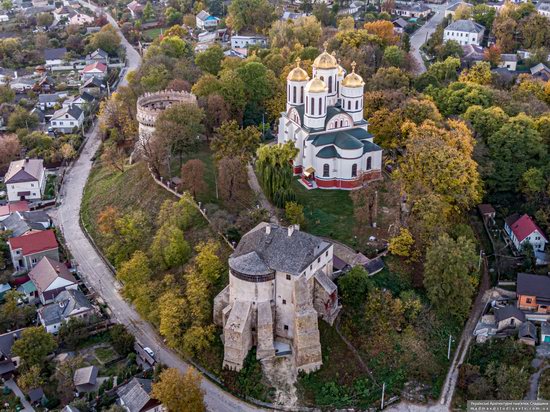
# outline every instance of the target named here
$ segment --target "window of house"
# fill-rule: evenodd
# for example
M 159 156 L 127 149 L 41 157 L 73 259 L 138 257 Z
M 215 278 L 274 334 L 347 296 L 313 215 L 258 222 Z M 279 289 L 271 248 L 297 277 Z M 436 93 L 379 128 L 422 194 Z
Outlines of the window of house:
M 372 166 L 371 164 L 372 162 L 372 158 L 370 157 L 367 158 L 366 166 L 366 170 L 370 170 Z
M 322 113 L 322 98 L 319 98 L 319 103 L 318 114 L 321 115 Z
M 326 257 L 328 257 L 328 250 L 325 254 Z
M 34 187 L 34 183 L 31 183 L 31 187 Z
M 357 175 L 357 164 L 353 164 L 351 171 L 351 177 L 356 177 Z
M 312 270 L 312 265 L 310 265 L 309 269 Z
M 286 280 L 291 280 L 291 277 L 288 273 L 286 276 Z
M 526 302 L 527 304 L 531 304 L 532 302 L 532 298 L 526 298 Z
M 329 164 L 324 164 L 323 167 L 323 177 L 329 177 L 329 171 L 330 167 Z
M 317 263 L 320 263 L 321 258 L 320 257 L 317 259 Z
M 284 330 L 288 331 L 289 328 L 288 325 L 284 325 Z
M 286 299 L 283 299 L 282 302 L 282 304 L 286 305 Z

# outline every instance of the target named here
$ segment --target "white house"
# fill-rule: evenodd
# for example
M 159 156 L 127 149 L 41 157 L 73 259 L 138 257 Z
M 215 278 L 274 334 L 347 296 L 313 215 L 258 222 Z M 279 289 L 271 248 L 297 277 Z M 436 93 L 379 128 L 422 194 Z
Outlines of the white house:
M 84 121 L 84 113 L 82 109 L 75 105 L 72 106 L 64 107 L 54 113 L 51 119 L 50 124 L 50 128 L 54 131 L 62 133 L 72 133 L 75 128 L 80 129 Z
M 550 18 L 550 3 L 546 2 L 539 2 L 537 5 L 537 11 L 539 14 L 548 18 Z
M 41 110 L 45 110 L 49 108 L 53 108 L 56 104 L 60 103 L 62 99 L 66 98 L 69 94 L 66 92 L 58 92 L 54 93 L 39 94 L 39 105 Z
M 298 66 L 291 71 L 287 78 L 287 105 L 279 120 L 278 144 L 292 142 L 299 151 L 293 162 L 294 173 L 301 176 L 301 182 L 309 188 L 338 189 L 349 190 L 360 187 L 366 180 L 376 180 L 381 178 L 382 159 L 382 149 L 372 141 L 374 136 L 368 132 L 368 123 L 363 117 L 363 107 L 364 81 L 355 71 L 355 63 L 352 64 L 353 72 L 345 76 L 345 70 L 338 64 L 336 57 L 325 51 L 313 62 L 313 79 L 309 79 L 307 72 Z
M 38 263 L 29 273 L 28 276 L 36 288 L 39 299 L 43 305 L 53 302 L 56 296 L 66 289 L 78 289 L 77 281 L 71 273 L 65 264 L 45 256 Z
M 101 62 L 96 62 L 91 64 L 86 65 L 81 72 L 81 81 L 84 82 L 93 77 L 103 80 L 106 76 L 108 70 L 107 65 Z
M 69 108 L 71 106 L 76 106 L 80 108 L 80 109 L 84 111 L 92 105 L 95 99 L 95 97 L 88 93 L 85 92 L 81 94 L 68 97 L 67 99 L 63 101 L 63 107 Z
M 74 318 L 86 320 L 94 314 L 94 310 L 91 304 L 83 293 L 77 289 L 67 289 L 60 292 L 54 299 L 53 303 L 44 306 L 37 310 L 40 323 L 45 327 L 47 332 L 54 334 L 58 332 L 62 323 Z
M 267 38 L 263 36 L 245 36 L 235 35 L 231 37 L 231 48 L 234 49 L 246 48 L 250 46 L 258 46 L 263 48 L 267 46 Z
M 12 161 L 4 178 L 4 182 L 7 189 L 8 200 L 11 202 L 22 200 L 34 200 L 41 199 L 46 185 L 46 177 L 42 159 L 31 159 L 27 158 L 22 160 Z
M 19 93 L 21 93 L 32 89 L 36 82 L 34 79 L 26 77 L 18 77 L 16 78 L 15 78 L 9 82 L 10 89 L 11 89 Z
M 10 254 L 14 267 L 17 272 L 25 272 L 31 270 L 45 255 L 55 260 L 59 260 L 59 255 L 58 244 L 53 230 L 46 230 L 33 232 L 18 237 L 8 238 L 8 243 Z
M 505 219 L 504 229 L 512 241 L 518 251 L 522 250 L 523 246 L 527 243 L 531 244 L 531 245 L 535 251 L 543 251 L 548 240 L 545 234 L 529 215 L 525 214 L 521 216 L 518 214 L 514 214 Z
M 96 62 L 100 62 L 108 66 L 109 62 L 109 57 L 108 53 L 103 50 L 98 48 L 94 51 L 86 56 L 86 64 L 92 64 Z
M 43 53 L 44 59 L 47 67 L 53 67 L 62 65 L 64 61 L 65 56 L 67 52 L 67 49 L 63 47 L 64 48 L 55 48 L 45 49 Z
M 499 67 L 505 68 L 509 70 L 510 71 L 516 71 L 517 67 L 517 60 L 518 62 L 517 54 L 501 54 L 501 61 L 498 66 Z
M 196 16 L 196 28 L 203 30 L 215 29 L 218 25 L 221 20 L 217 17 L 213 16 L 204 10 L 201 10 Z
M 410 3 L 400 3 L 395 5 L 394 14 L 402 17 L 413 18 L 426 18 L 432 11 L 430 7 L 424 4 L 420 3 L 416 4 Z
M 443 38 L 444 42 L 451 40 L 455 41 L 462 45 L 474 44 L 479 46 L 483 38 L 485 27 L 471 20 L 458 20 L 448 25 L 444 30 L 444 34 Z

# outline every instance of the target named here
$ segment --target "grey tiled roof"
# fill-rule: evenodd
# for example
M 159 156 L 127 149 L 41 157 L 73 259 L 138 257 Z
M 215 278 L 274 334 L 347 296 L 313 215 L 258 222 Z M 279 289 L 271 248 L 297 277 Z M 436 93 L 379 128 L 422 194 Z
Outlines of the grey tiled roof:
M 0 355 L 3 355 L 7 357 L 11 357 L 11 349 L 15 340 L 19 338 L 24 328 L 13 331 L 5 333 L 0 336 Z
M 63 59 L 66 53 L 67 53 L 67 49 L 65 48 L 52 48 L 50 49 L 45 49 L 44 52 L 44 59 L 47 60 L 54 60 Z
M 524 273 L 519 273 L 517 276 L 516 291 L 518 295 L 535 296 L 538 298 L 550 299 L 550 277 L 546 275 L 540 275 Z
M 27 221 L 21 214 L 20 212 L 13 213 L 7 218 L 0 223 L 0 227 L 4 227 L 4 230 L 8 230 L 12 232 L 12 237 L 19 237 L 32 230 L 45 230 L 45 228 L 39 223 Z
M 133 378 L 130 382 L 117 391 L 117 394 L 129 412 L 140 412 L 145 405 L 151 400 L 150 394 L 152 387 L 152 381 L 148 379 Z
M 233 264 L 243 262 L 239 258 L 254 252 L 260 260 L 258 264 L 258 272 L 254 274 L 260 274 L 267 268 L 278 271 L 298 275 L 305 269 L 331 245 L 322 239 L 296 229 L 289 237 L 287 228 L 271 224 L 262 223 L 243 236 L 239 244 L 229 259 L 229 265 L 233 269 Z M 247 265 L 245 269 L 250 272 L 254 270 L 254 265 Z M 270 234 L 266 233 L 266 226 L 270 226 Z M 255 256 L 249 262 L 256 260 Z
M 55 112 L 52 117 L 52 121 L 57 119 L 62 118 L 67 114 L 73 118 L 73 119 L 78 120 L 81 115 L 83 111 L 77 106 L 76 105 L 72 105 L 72 106 L 65 107 Z
M 504 320 L 509 319 L 513 317 L 521 321 L 525 321 L 525 314 L 521 310 L 516 307 L 512 305 L 508 305 L 503 308 L 497 309 L 495 311 L 495 318 L 497 322 Z
M 479 33 L 485 30 L 484 26 L 481 25 L 473 21 L 469 20 L 457 20 L 445 28 L 447 30 L 459 31 L 463 32 L 474 33 Z
M 10 164 L 8 171 L 5 176 L 5 183 L 7 184 L 25 182 L 30 182 L 39 179 L 43 170 L 43 159 L 20 159 L 22 160 L 12 161 Z
M 537 335 L 536 329 L 535 325 L 531 322 L 527 321 L 520 325 L 519 332 L 519 337 L 522 338 L 532 338 L 536 339 Z
M 98 368 L 94 365 L 78 369 L 75 372 L 73 380 L 75 386 L 90 384 L 95 385 L 98 372 Z
M 83 293 L 79 290 L 68 289 L 63 291 L 58 295 L 56 297 L 53 303 L 43 306 L 39 311 L 40 317 L 46 326 L 60 323 L 65 320 L 72 311 L 79 309 L 91 309 L 91 304 Z

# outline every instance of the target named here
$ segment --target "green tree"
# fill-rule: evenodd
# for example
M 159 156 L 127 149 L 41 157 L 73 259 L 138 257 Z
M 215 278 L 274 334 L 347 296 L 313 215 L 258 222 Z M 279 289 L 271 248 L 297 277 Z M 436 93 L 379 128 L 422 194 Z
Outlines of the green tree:
M 153 384 L 152 393 L 155 398 L 161 401 L 164 406 L 170 411 L 184 411 L 202 412 L 206 411 L 206 407 L 204 403 L 204 393 L 201 387 L 201 376 L 190 366 L 184 375 L 175 368 L 166 369 L 160 374 L 160 378 L 157 382 Z
M 164 270 L 181 267 L 187 262 L 191 254 L 191 249 L 188 243 L 185 239 L 183 231 L 179 228 L 169 223 L 164 223 L 158 230 L 154 238 L 150 249 L 153 261 L 161 268 Z
M 168 25 L 172 26 L 181 23 L 183 16 L 183 14 L 173 7 L 167 7 L 165 11 L 165 18 Z
M 158 214 L 157 221 L 159 227 L 166 223 L 173 225 L 184 231 L 190 228 L 199 216 L 196 204 L 190 194 L 184 193 L 180 199 L 176 202 L 169 200 L 164 201 Z
M 488 108 L 484 108 L 478 105 L 470 106 L 464 114 L 464 118 L 470 122 L 477 135 L 485 141 L 496 132 L 508 121 L 509 117 L 500 107 L 492 106 Z
M 192 50 L 190 44 L 178 36 L 167 36 L 162 39 L 160 43 L 160 50 L 163 55 L 173 58 L 178 59 L 184 57 L 188 57 L 192 55 Z
M 478 4 L 473 7 L 472 12 L 472 16 L 474 21 L 484 26 L 489 33 L 492 28 L 493 22 L 496 15 L 496 9 L 485 4 Z
M 473 241 L 461 236 L 455 241 L 444 232 L 439 238 L 428 247 L 424 267 L 424 284 L 428 297 L 437 310 L 444 314 L 449 314 L 461 321 L 467 317 L 478 280 L 476 271 L 478 258 Z
M 487 142 L 494 170 L 488 178 L 488 183 L 492 190 L 496 192 L 505 192 L 516 191 L 520 189 L 519 185 L 522 175 L 526 172 L 529 167 L 536 166 L 546 158 L 547 153 L 547 149 L 542 142 L 542 138 L 536 129 L 534 123 L 531 118 L 523 114 L 513 117 L 495 133 L 490 136 Z
M 386 68 L 380 68 L 373 77 L 369 80 L 368 85 L 369 90 L 383 90 L 392 89 L 394 90 L 403 88 L 404 89 L 408 88 L 410 84 L 410 79 L 408 75 L 400 69 L 396 67 L 388 67 Z
M 412 248 L 414 244 L 414 239 L 412 235 L 408 229 L 402 227 L 398 235 L 391 238 L 389 242 L 388 251 L 394 255 L 407 258 L 411 257 L 412 252 Z
M 38 118 L 36 114 L 32 114 L 27 110 L 19 106 L 17 106 L 13 112 L 9 115 L 7 127 L 9 131 L 15 131 L 19 129 L 31 129 L 35 128 L 38 124 Z
M 291 186 L 293 173 L 291 164 L 298 152 L 293 143 L 290 141 L 283 145 L 265 145 L 260 147 L 257 152 L 257 168 L 261 183 L 268 197 L 274 202 L 276 206 L 282 208 L 287 202 L 295 200 L 295 195 Z
M 12 354 L 21 358 L 23 369 L 28 370 L 33 366 L 44 367 L 46 357 L 57 348 L 57 345 L 54 337 L 50 334 L 41 326 L 39 327 L 30 327 L 23 330 L 19 339 L 15 341 L 12 347 Z
M 285 217 L 287 221 L 291 224 L 298 224 L 301 228 L 305 227 L 305 218 L 303 209 L 303 205 L 299 204 L 293 201 L 291 202 L 287 202 L 285 206 Z
M 260 143 L 261 133 L 256 126 L 249 126 L 245 128 L 241 128 L 235 120 L 231 120 L 222 124 L 216 131 L 215 139 L 211 143 L 211 147 L 215 154 L 215 159 L 218 161 L 225 157 L 240 158 L 245 163 L 250 162 Z
M 263 32 L 268 29 L 271 24 L 276 18 L 274 11 L 274 7 L 266 0 L 236 0 L 231 2 L 228 8 L 228 16 L 226 20 L 228 26 L 232 28 L 236 32 L 249 30 L 253 30 L 259 33 Z
M 25 392 L 41 387 L 45 382 L 45 381 L 41 375 L 41 366 L 37 365 L 33 365 L 25 371 L 18 377 L 17 382 L 18 386 Z
M 3 85 L 1 86 L 0 87 L 0 103 L 11 103 L 14 101 L 15 97 L 15 93 L 9 86 Z
M 118 34 L 116 29 L 111 25 L 109 24 L 102 27 L 102 29 L 98 32 L 93 34 L 90 38 L 89 43 L 90 49 L 94 50 L 98 48 L 102 49 L 110 55 L 116 54 L 121 42 L 120 36 Z
M 491 68 L 490 63 L 486 62 L 479 62 L 467 70 L 466 68 L 461 74 L 458 81 L 465 82 L 471 82 L 476 83 L 482 85 L 486 85 L 490 84 L 492 79 Z
M 141 251 L 137 251 L 132 255 L 131 259 L 123 263 L 117 273 L 117 278 L 124 284 L 123 288 L 124 294 L 131 302 L 137 299 L 143 294 L 143 287 L 146 286 L 151 279 L 152 273 L 149 260 L 146 254 Z
M 121 324 L 115 324 L 109 331 L 109 335 L 110 341 L 113 347 L 118 354 L 122 356 L 126 356 L 134 351 L 134 347 L 135 339 L 133 335 L 129 333 L 125 326 Z
M 340 296 L 347 309 L 352 310 L 358 310 L 362 307 L 366 300 L 369 289 L 373 286 L 367 271 L 361 266 L 355 266 L 338 279 L 338 287 Z
M 143 10 L 143 16 L 146 22 L 147 21 L 151 20 L 154 18 L 155 14 L 155 12 L 151 2 L 149 1 L 148 1 L 145 6 Z
M 454 82 L 445 88 L 437 88 L 430 86 L 425 90 L 425 93 L 432 96 L 439 109 L 444 116 L 459 115 L 465 112 L 470 106 L 477 105 L 484 107 L 489 107 L 492 102 L 492 94 L 490 89 L 484 86 L 473 83 Z
M 406 52 L 401 49 L 397 46 L 388 46 L 384 51 L 384 59 L 387 64 L 393 66 L 400 68 L 404 66 L 406 59 Z
M 35 309 L 31 306 L 22 306 L 18 305 L 18 300 L 22 297 L 20 293 L 14 290 L 9 290 L 4 296 L 4 300 L 2 305 L 0 305 L 0 331 L 3 333 L 9 330 L 17 329 L 28 325 L 36 316 Z M 10 232 L 0 231 L 0 251 L 3 260 L 5 255 L 9 256 L 9 248 L 6 242 Z
M 236 69 L 236 73 L 242 81 L 244 85 L 245 97 L 250 105 L 261 104 L 267 99 L 273 96 L 273 88 L 274 76 L 272 72 L 268 71 L 266 67 L 261 63 L 252 61 Z
M 89 335 L 87 323 L 83 320 L 78 318 L 72 318 L 67 322 L 63 323 L 59 329 L 58 334 L 58 341 L 59 345 L 64 347 L 70 350 L 75 350 L 79 344 L 87 339 Z
M 216 44 L 211 46 L 203 52 L 199 53 L 195 56 L 195 64 L 205 72 L 215 75 L 217 75 L 221 68 L 221 61 L 225 58 L 223 50 L 219 45 Z

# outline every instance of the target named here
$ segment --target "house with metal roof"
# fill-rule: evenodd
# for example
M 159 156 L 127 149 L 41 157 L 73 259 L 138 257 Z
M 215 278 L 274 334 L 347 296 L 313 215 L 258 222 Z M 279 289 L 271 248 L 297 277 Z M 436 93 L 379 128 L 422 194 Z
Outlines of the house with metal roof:
M 502 331 L 506 329 L 514 329 L 519 327 L 526 319 L 525 314 L 518 308 L 512 305 L 507 305 L 507 306 L 500 308 L 495 309 L 494 313 L 498 331 Z
M 546 314 L 550 313 L 550 276 L 524 273 L 519 273 L 517 276 L 516 288 L 517 300 L 517 307 L 522 310 L 525 310 L 542 314 Z
M 11 236 L 18 237 L 34 231 L 40 231 L 49 229 L 51 225 L 51 218 L 43 211 L 35 211 L 31 212 L 17 212 L 13 213 L 7 218 L 1 221 L 0 222 L 0 229 L 11 232 Z
M 529 215 L 525 214 L 520 216 L 519 214 L 514 214 L 505 219 L 504 231 L 505 230 L 516 249 L 520 251 L 524 248 L 526 244 L 530 244 L 535 251 L 543 251 L 548 241 L 547 237 L 542 230 Z
M 8 332 L 0 335 L 0 378 L 5 379 L 10 379 L 13 375 L 19 365 L 20 361 L 19 357 L 12 355 L 11 350 L 13 345 L 16 340 L 20 338 L 24 328 L 13 331 Z
M 78 289 L 77 281 L 64 263 L 52 259 L 46 256 L 42 258 L 38 264 L 29 272 L 28 276 L 35 286 L 38 297 L 43 305 L 53 302 L 56 296 L 66 289 Z
M 49 127 L 52 131 L 56 131 L 60 133 L 72 133 L 82 127 L 84 120 L 84 113 L 82 109 L 75 105 L 63 107 L 55 112 L 51 118 Z
M 444 30 L 443 42 L 451 40 L 455 41 L 461 45 L 466 45 L 471 44 L 479 46 L 482 42 L 485 30 L 485 27 L 471 20 L 457 20 L 447 26 Z
M 47 333 L 57 333 L 62 323 L 74 318 L 79 319 L 86 320 L 94 314 L 94 310 L 92 305 L 83 293 L 77 289 L 67 289 L 62 291 L 54 298 L 53 302 L 38 309 L 38 317 L 40 322 L 46 329 Z
M 217 17 L 210 14 L 204 10 L 201 10 L 196 16 L 196 27 L 199 29 L 204 30 L 215 29 L 218 25 L 221 20 Z
M 44 60 L 47 67 L 59 66 L 63 64 L 65 57 L 67 53 L 67 49 L 63 47 L 64 48 L 48 48 L 43 51 Z
M 95 77 L 101 80 L 105 79 L 107 72 L 108 68 L 106 64 L 98 61 L 85 66 L 81 73 L 81 80 L 84 82 L 90 78 Z
M 160 412 L 164 411 L 162 404 L 151 396 L 152 386 L 152 380 L 139 378 L 134 378 L 117 390 L 117 395 L 118 397 L 117 404 L 129 412 Z
M 27 200 L 38 200 L 42 198 L 46 184 L 46 176 L 45 169 L 43 165 L 43 159 L 26 158 L 20 160 L 12 161 L 4 178 L 4 182 L 6 186 L 8 199 L 11 202 Z
M 75 388 L 79 393 L 83 393 L 92 392 L 97 389 L 97 379 L 99 370 L 97 366 L 93 365 L 91 366 L 85 367 L 77 369 L 74 374 L 73 381 Z
M 8 244 L 13 265 L 16 271 L 21 272 L 25 272 L 31 270 L 45 255 L 55 260 L 59 260 L 59 252 L 58 245 L 55 234 L 52 230 L 46 230 L 44 231 L 37 231 L 26 234 L 22 236 L 10 238 L 8 240 Z

